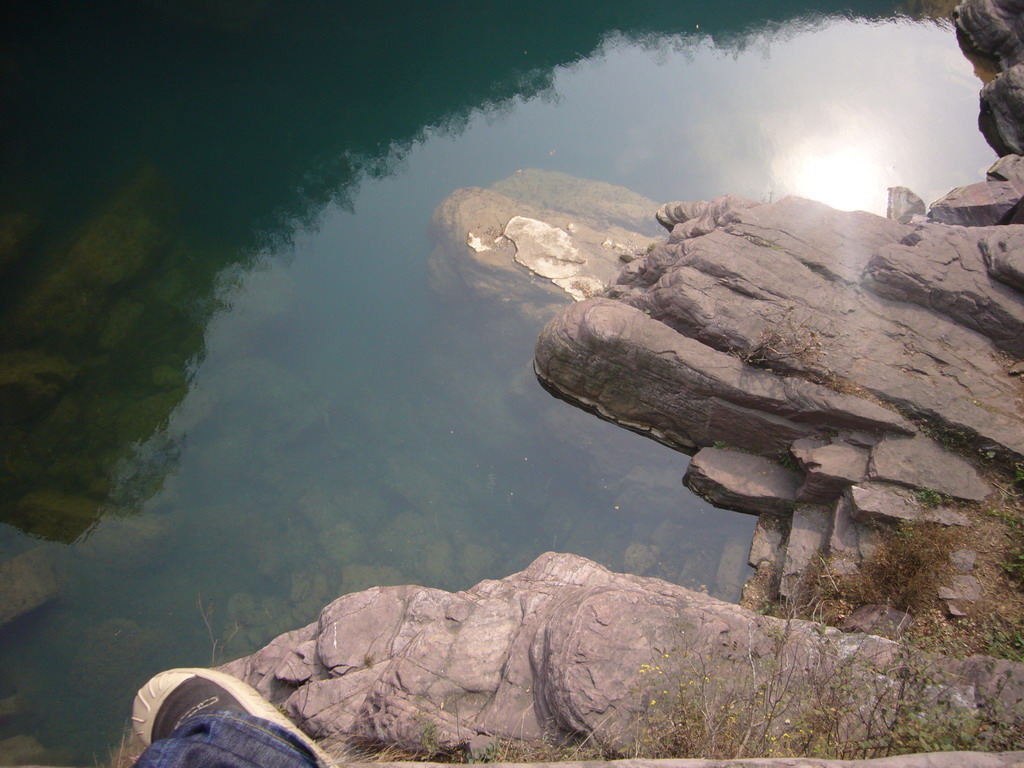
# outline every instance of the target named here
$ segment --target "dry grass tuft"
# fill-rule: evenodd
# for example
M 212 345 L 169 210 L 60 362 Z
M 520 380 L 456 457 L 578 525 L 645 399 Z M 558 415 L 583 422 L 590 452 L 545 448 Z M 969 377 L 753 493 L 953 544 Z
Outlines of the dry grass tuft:
M 886 604 L 913 614 L 924 608 L 933 607 L 937 602 L 937 590 L 953 575 L 949 557 L 961 544 L 963 537 L 961 530 L 932 523 L 903 523 L 889 535 L 881 537 L 873 556 L 864 562 L 858 573 L 843 579 L 843 591 L 850 601 L 860 604 Z

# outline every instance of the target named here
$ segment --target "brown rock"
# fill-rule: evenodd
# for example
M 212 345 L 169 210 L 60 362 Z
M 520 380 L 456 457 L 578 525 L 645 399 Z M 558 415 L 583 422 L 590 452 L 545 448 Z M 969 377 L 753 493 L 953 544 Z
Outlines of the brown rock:
M 862 399 L 802 380 L 753 369 L 737 357 L 714 349 L 681 334 L 639 310 L 610 299 L 598 298 L 574 304 L 550 321 L 539 338 L 535 352 L 535 367 L 540 380 L 556 387 L 561 395 L 608 419 L 672 445 L 694 448 L 721 441 L 767 455 L 776 455 L 796 439 L 814 434 L 827 426 L 909 434 L 915 429 L 897 414 Z
M 778 515 L 789 515 L 796 497 L 798 479 L 796 475 L 779 464 L 762 457 L 735 451 L 712 448 L 702 448 L 692 459 L 684 476 L 684 483 L 693 491 L 719 507 L 752 514 L 770 513 Z
M 862 480 L 865 476 L 869 455 L 868 451 L 844 442 L 823 445 L 816 441 L 801 440 L 794 442 L 791 451 L 805 473 L 804 481 L 798 492 L 797 501 L 809 503 L 823 503 L 838 498 L 846 487 Z
M 932 440 L 922 435 L 909 438 L 894 436 L 886 438 L 872 449 L 867 475 L 869 479 L 895 483 L 917 489 L 933 489 L 951 497 L 972 501 L 982 501 L 992 491 L 968 462 L 944 449 Z
M 848 632 L 860 632 L 870 634 L 882 634 L 888 636 L 899 636 L 912 624 L 912 618 L 909 614 L 886 605 L 865 605 L 856 608 L 843 623 L 841 628 Z
M 0 424 L 11 424 L 22 423 L 38 416 L 55 403 L 75 379 L 79 369 L 62 359 L 35 350 L 24 350 L 0 353 Z
M 875 521 L 894 523 L 905 521 L 915 521 L 934 522 L 946 525 L 968 525 L 968 519 L 962 514 L 944 507 L 926 508 L 907 490 L 891 486 L 887 486 L 871 483 L 851 486 L 848 492 L 854 519 L 864 522 Z
M 929 219 L 940 223 L 973 227 L 978 226 L 987 226 L 1000 224 L 1021 199 L 1021 192 L 1014 183 L 1005 181 L 985 181 L 965 186 L 955 188 L 939 200 L 933 203 L 929 211 Z

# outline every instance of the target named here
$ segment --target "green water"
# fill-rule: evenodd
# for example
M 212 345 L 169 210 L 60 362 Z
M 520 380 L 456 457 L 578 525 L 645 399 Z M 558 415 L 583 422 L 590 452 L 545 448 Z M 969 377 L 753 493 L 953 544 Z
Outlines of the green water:
M 659 576 L 736 599 L 754 519 L 710 508 L 680 486 L 687 457 L 574 410 L 541 391 L 528 366 L 538 326 L 483 300 L 444 301 L 427 286 L 430 212 L 457 187 L 492 184 L 523 168 L 541 168 L 623 185 L 655 200 L 707 198 L 727 191 L 762 200 L 798 192 L 843 207 L 883 211 L 886 186 L 903 183 L 929 200 L 976 177 L 994 159 L 975 129 L 978 83 L 948 27 L 894 17 L 891 3 L 771 3 L 736 3 L 711 10 L 704 3 L 392 4 L 380 11 L 349 4 L 154 0 L 144 3 L 12 3 L 0 18 L 0 170 L 0 297 L 3 314 L 0 384 L 35 372 L 38 400 L 4 403 L 0 437 L 0 560 L 38 547 L 61 575 L 60 598 L 0 629 L 0 702 L 10 701 L 14 714 L 0 714 L 0 763 L 9 763 L 3 740 L 28 733 L 49 751 L 26 760 L 86 763 L 118 739 L 134 689 L 161 668 L 230 659 L 313 619 L 330 598 L 375 584 L 415 582 L 454 590 L 513 572 L 547 549 L 577 552 L 615 568 Z

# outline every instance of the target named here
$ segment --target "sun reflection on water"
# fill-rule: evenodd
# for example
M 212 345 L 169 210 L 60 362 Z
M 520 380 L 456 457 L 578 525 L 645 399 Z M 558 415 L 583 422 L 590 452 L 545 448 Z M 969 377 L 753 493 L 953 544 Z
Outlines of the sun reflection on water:
M 887 179 L 881 164 L 867 147 L 856 145 L 828 151 L 818 149 L 796 150 L 797 157 L 792 167 L 792 182 L 795 194 L 823 202 L 832 207 L 842 210 L 862 210 L 878 212 L 885 207 Z

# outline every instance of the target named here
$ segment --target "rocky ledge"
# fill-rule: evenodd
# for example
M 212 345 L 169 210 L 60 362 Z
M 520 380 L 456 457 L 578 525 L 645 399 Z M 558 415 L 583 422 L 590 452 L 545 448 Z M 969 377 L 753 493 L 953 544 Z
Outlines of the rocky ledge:
M 945 505 L 953 500 L 982 501 L 992 490 L 973 466 L 980 463 L 1013 465 L 1024 460 L 1024 419 L 1021 410 L 1024 339 L 1023 225 L 994 223 L 1019 207 L 1024 188 L 1021 157 L 1004 157 L 977 187 L 1002 186 L 1011 208 L 978 206 L 978 188 L 938 201 L 927 216 L 913 214 L 901 221 L 859 212 L 841 212 L 809 200 L 792 197 L 762 204 L 728 195 L 708 202 L 670 203 L 660 208 L 657 219 L 671 232 L 667 242 L 629 262 L 604 294 L 570 305 L 549 322 L 536 342 L 535 369 L 542 382 L 555 393 L 603 417 L 695 455 L 685 480 L 691 488 L 720 506 L 762 516 L 750 564 L 772 569 L 784 597 L 817 551 L 831 554 L 840 569 L 854 569 L 872 547 L 871 522 L 918 519 L 956 526 L 967 520 Z M 985 227 L 945 223 L 968 210 Z M 974 589 L 956 592 L 961 604 Z M 950 612 L 963 607 L 950 597 Z
M 278 637 L 262 650 L 222 668 L 254 686 L 312 735 L 331 745 L 365 741 L 427 751 L 486 749 L 496 739 L 583 739 L 610 749 L 626 748 L 648 728 L 667 728 L 680 707 L 694 706 L 693 713 L 729 708 L 735 720 L 757 717 L 756 740 L 793 740 L 784 755 L 812 747 L 824 730 L 797 734 L 802 725 L 828 729 L 824 712 L 837 712 L 834 724 L 849 742 L 865 746 L 906 725 L 900 718 L 924 702 L 937 723 L 995 722 L 1013 715 L 1024 700 L 1024 664 L 979 657 L 957 660 L 924 656 L 878 636 L 846 633 L 811 622 L 768 617 L 661 580 L 614 573 L 577 555 L 546 553 L 522 572 L 456 593 L 414 586 L 382 587 L 343 596 L 325 607 L 316 623 Z M 957 765 L 1010 764 L 990 755 L 988 764 L 963 759 Z

